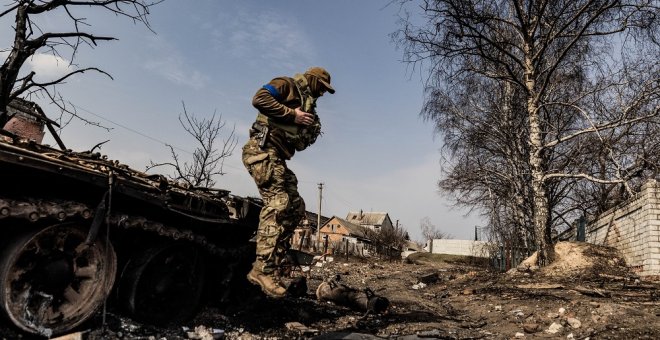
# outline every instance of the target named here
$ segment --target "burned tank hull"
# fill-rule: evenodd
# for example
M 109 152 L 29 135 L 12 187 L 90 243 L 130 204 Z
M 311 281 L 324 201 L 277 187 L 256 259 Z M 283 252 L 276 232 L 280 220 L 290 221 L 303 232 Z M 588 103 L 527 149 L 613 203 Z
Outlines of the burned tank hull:
M 257 228 L 260 205 L 259 200 L 231 195 L 228 191 L 184 187 L 159 175 L 148 175 L 106 158 L 97 153 L 62 151 L 43 145 L 15 140 L 0 140 L 0 229 L 3 235 L 0 262 L 0 309 L 19 328 L 27 332 L 48 336 L 69 331 L 93 316 L 110 296 L 127 315 L 143 321 L 161 324 L 180 320 L 193 315 L 201 303 L 205 284 L 212 276 L 220 299 L 229 292 L 231 281 L 241 273 L 240 264 L 249 263 L 253 250 L 250 240 Z

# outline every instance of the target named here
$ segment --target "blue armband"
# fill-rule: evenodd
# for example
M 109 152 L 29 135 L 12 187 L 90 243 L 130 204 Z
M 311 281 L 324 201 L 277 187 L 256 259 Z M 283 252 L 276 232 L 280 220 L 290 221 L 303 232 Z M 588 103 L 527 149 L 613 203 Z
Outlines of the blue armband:
M 265 84 L 267 85 L 263 85 L 262 88 L 266 89 L 271 95 L 272 96 L 279 102 L 281 101 L 281 96 L 280 94 L 275 87 L 270 84 Z

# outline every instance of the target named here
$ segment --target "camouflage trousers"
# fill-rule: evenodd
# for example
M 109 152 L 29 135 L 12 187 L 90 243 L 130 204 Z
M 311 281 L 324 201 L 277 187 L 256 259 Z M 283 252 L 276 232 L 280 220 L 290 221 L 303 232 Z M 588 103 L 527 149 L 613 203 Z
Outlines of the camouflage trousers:
M 286 255 L 286 251 L 290 248 L 291 236 L 305 214 L 305 204 L 297 189 L 298 180 L 293 172 L 287 168 L 285 160 L 280 157 L 277 150 L 271 147 L 260 148 L 256 139 L 250 138 L 243 148 L 242 157 L 243 162 L 256 183 L 265 206 L 261 209 L 257 235 L 256 258 L 253 267 L 266 274 L 272 274 L 279 268 Z

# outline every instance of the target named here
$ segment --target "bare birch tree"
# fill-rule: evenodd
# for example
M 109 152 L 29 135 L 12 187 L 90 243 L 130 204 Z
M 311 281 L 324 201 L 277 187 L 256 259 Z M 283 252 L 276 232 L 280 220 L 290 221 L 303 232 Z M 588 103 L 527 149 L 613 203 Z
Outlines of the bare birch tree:
M 658 2 L 654 0 L 635 1 L 631 0 L 427 0 L 420 3 L 424 24 L 417 27 L 414 20 L 404 18 L 402 29 L 393 36 L 403 46 L 405 59 L 412 63 L 426 62 L 429 72 L 427 96 L 423 116 L 436 123 L 438 130 L 452 147 L 448 155 L 451 176 L 440 185 L 453 192 L 460 202 L 468 203 L 487 198 L 479 207 L 501 223 L 512 223 L 529 234 L 539 252 L 539 265 L 546 265 L 553 260 L 551 233 L 553 224 L 564 216 L 558 208 L 566 208 L 568 195 L 582 180 L 620 187 L 629 195 L 633 192 L 630 182 L 640 165 L 647 169 L 657 168 L 652 160 L 612 142 L 627 139 L 631 131 L 642 133 L 657 130 L 659 93 Z M 457 169 L 470 178 L 463 187 L 465 179 Z M 411 1 L 401 0 L 403 7 Z
M 39 52 L 67 60 L 72 66 L 81 46 L 95 47 L 99 41 L 116 40 L 112 37 L 93 33 L 82 11 L 96 9 L 149 26 L 147 19 L 150 7 L 163 0 L 50 0 L 11 0 L 0 11 L 0 18 L 11 15 L 15 15 L 13 44 L 3 52 L 9 52 L 0 68 L 0 127 L 4 126 L 8 118 L 6 107 L 14 98 L 25 98 L 34 95 L 39 95 L 49 100 L 63 111 L 78 117 L 75 110 L 56 90 L 56 86 L 63 83 L 72 76 L 90 71 L 110 76 L 104 71 L 95 67 L 76 68 L 56 79 L 37 81 L 35 71 L 25 72 L 24 67 L 27 60 Z M 41 25 L 49 15 L 64 14 L 69 20 L 70 26 L 56 32 L 43 31 Z

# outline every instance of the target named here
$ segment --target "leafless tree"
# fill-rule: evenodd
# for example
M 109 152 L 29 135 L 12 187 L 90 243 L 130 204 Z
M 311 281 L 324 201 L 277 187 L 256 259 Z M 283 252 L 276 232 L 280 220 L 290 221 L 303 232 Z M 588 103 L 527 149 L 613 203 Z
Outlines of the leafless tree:
M 407 241 L 407 232 L 402 228 L 393 227 L 391 228 L 381 228 L 381 230 L 376 231 L 371 229 L 365 228 L 365 232 L 366 238 L 370 240 L 375 252 L 382 256 L 385 256 L 391 258 L 399 258 L 401 251 L 406 243 Z
M 508 228 L 512 225 L 533 242 L 539 251 L 538 265 L 546 265 L 553 260 L 552 227 L 576 206 L 568 201 L 575 189 L 586 179 L 603 190 L 621 188 L 627 197 L 634 192 L 633 182 L 658 169 L 654 159 L 647 157 L 649 149 L 626 148 L 632 140 L 643 140 L 642 134 L 657 130 L 659 107 L 659 45 L 657 40 L 659 12 L 657 0 L 424 0 L 420 5 L 426 23 L 420 26 L 404 18 L 402 29 L 393 36 L 403 46 L 405 59 L 412 63 L 427 62 L 429 73 L 426 103 L 422 115 L 433 122 L 449 146 L 446 150 L 450 176 L 440 186 L 452 191 L 460 203 L 481 202 L 479 207 L 491 217 L 491 222 Z M 409 1 L 401 0 L 404 7 Z
M 160 166 L 170 166 L 175 170 L 172 179 L 181 181 L 192 187 L 212 188 L 215 184 L 214 177 L 218 175 L 224 175 L 223 167 L 225 158 L 231 156 L 237 144 L 237 139 L 234 126 L 228 135 L 222 138 L 222 131 L 227 123 L 222 119 L 222 115 L 218 116 L 214 113 L 210 118 L 200 118 L 188 113 L 184 102 L 183 104 L 183 112 L 179 117 L 180 124 L 187 133 L 195 139 L 197 146 L 192 154 L 192 160 L 188 162 L 182 162 L 181 157 L 172 145 L 168 145 L 172 158 L 171 162 L 158 163 L 150 162 L 147 171 Z
M 436 239 L 443 239 L 450 238 L 448 234 L 437 229 L 435 225 L 434 225 L 429 217 L 425 217 L 420 220 L 420 229 L 425 241 Z
M 37 81 L 35 71 L 24 72 L 24 65 L 28 59 L 39 53 L 48 54 L 68 61 L 73 66 L 76 55 L 82 45 L 93 47 L 100 41 L 116 40 L 113 37 L 92 33 L 90 24 L 81 12 L 96 9 L 118 16 L 122 16 L 150 27 L 147 18 L 151 6 L 163 0 L 50 0 L 14 0 L 5 5 L 0 11 L 0 18 L 11 15 L 15 15 L 13 44 L 2 52 L 8 52 L 5 60 L 0 68 L 0 128 L 8 121 L 6 106 L 15 98 L 27 98 L 34 96 L 46 98 L 59 107 L 61 110 L 79 118 L 74 107 L 63 98 L 57 90 L 56 86 L 63 83 L 72 76 L 89 71 L 101 73 L 111 78 L 109 74 L 97 67 L 88 67 L 76 68 L 56 79 Z M 57 32 L 42 31 L 41 24 L 49 18 L 49 15 L 64 14 L 71 25 Z M 97 123 L 85 120 L 86 122 L 98 125 Z

